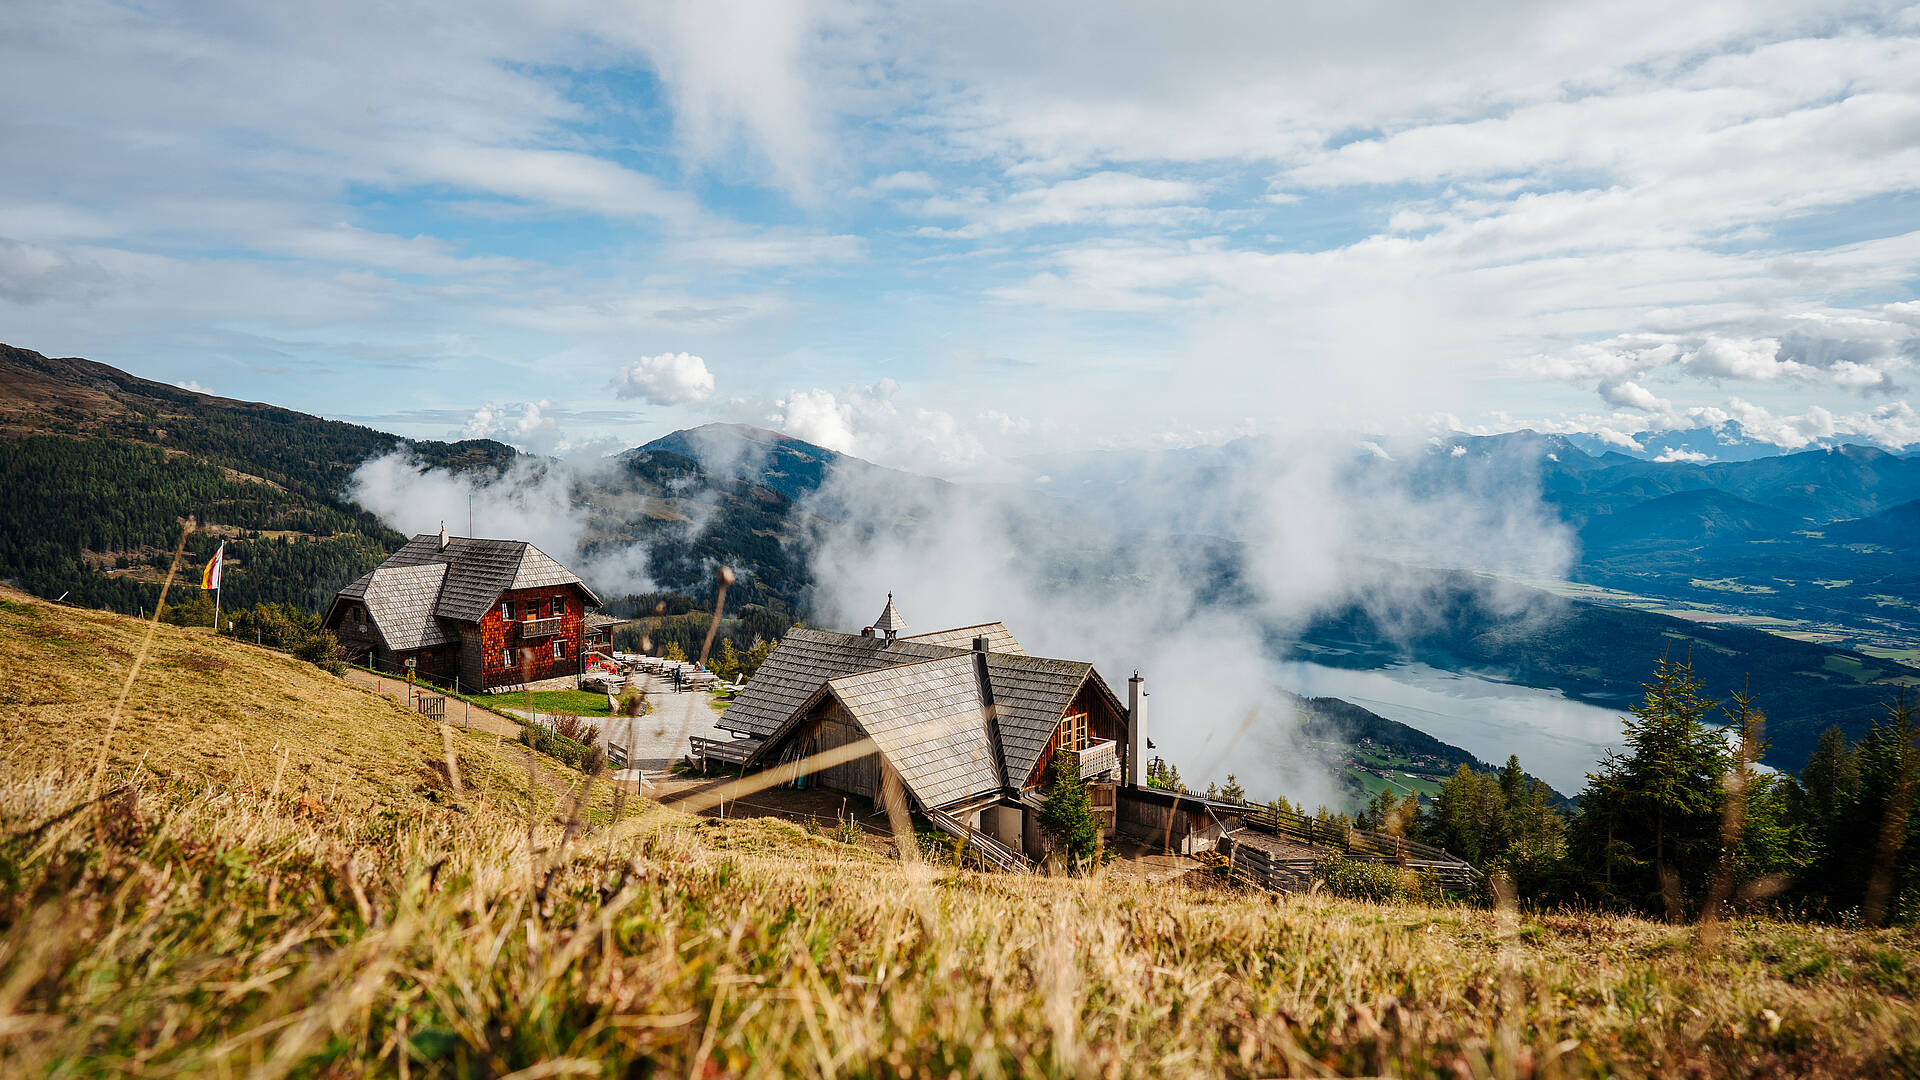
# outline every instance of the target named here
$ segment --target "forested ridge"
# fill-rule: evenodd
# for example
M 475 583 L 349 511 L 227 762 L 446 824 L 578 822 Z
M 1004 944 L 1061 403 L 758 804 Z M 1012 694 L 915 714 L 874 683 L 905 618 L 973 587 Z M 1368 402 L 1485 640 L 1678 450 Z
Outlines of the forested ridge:
M 274 601 L 316 611 L 341 586 L 376 564 L 406 539 L 341 495 L 353 470 L 366 460 L 404 446 L 426 463 L 454 469 L 501 470 L 518 452 L 486 439 L 451 443 L 407 440 L 371 429 L 262 404 L 232 401 L 145 380 L 88 360 L 48 358 L 29 351 L 0 345 L 0 375 L 10 392 L 0 404 L 0 577 L 36 594 L 129 613 L 151 608 L 188 518 L 200 526 L 187 538 L 188 569 L 195 574 L 219 543 L 228 544 L 222 597 L 234 607 Z

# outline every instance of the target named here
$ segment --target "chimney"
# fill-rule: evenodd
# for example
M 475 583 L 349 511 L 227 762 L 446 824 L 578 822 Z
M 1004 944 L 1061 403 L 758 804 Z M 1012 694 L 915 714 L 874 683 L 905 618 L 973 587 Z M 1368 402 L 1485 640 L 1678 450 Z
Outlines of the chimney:
M 438 537 L 438 545 L 440 550 L 445 551 L 449 545 L 450 539 L 444 522 L 442 520 Z
M 987 637 L 978 635 L 973 640 L 972 659 L 982 704 L 988 742 L 994 749 L 994 766 L 1002 790 L 1015 790 L 1006 771 L 1006 764 L 991 676 L 988 665 Z
M 1127 786 L 1134 789 L 1140 787 L 1140 759 L 1141 747 L 1146 742 L 1143 730 L 1146 693 L 1143 688 L 1143 679 L 1136 669 L 1128 682 L 1129 695 L 1128 702 L 1128 726 L 1126 764 Z

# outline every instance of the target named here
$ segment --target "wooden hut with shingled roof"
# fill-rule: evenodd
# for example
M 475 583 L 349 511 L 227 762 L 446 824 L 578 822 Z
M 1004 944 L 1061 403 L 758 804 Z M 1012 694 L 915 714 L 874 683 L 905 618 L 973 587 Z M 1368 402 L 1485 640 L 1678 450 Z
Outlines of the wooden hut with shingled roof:
M 395 674 L 415 673 L 436 682 L 482 693 L 526 686 L 541 687 L 575 685 L 585 662 L 587 612 L 601 603 L 576 574 L 526 541 L 451 537 L 443 528 L 438 535 L 419 534 L 377 567 L 339 591 L 323 619 L 323 627 L 334 632 L 349 660 Z
M 1029 656 L 1006 626 L 996 622 L 911 636 L 890 594 L 881 616 L 857 635 L 801 627 L 788 632 L 716 724 L 741 739 L 730 748 L 748 768 L 789 768 L 795 785 L 824 787 L 885 802 L 895 790 L 942 828 L 953 826 L 1035 857 L 1041 847 L 1036 816 L 1056 755 L 1070 755 L 1112 832 L 1115 787 L 1133 771 L 1127 768 L 1130 712 L 1090 662 Z M 800 763 L 807 757 L 871 740 L 872 750 L 808 774 Z

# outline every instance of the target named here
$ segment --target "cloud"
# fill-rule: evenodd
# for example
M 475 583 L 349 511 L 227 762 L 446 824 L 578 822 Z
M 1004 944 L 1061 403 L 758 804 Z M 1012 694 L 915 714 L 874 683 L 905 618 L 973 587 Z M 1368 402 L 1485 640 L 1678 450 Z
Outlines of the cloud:
M 847 454 L 902 469 L 946 477 L 989 462 L 990 456 L 980 430 L 1007 433 L 1018 429 L 1019 420 L 990 411 L 968 424 L 945 410 L 902 404 L 900 385 L 889 378 L 869 386 L 849 388 L 838 393 L 820 388 L 792 391 L 775 401 L 765 420 L 787 434 Z
M 568 448 L 560 429 L 557 418 L 547 413 L 553 404 L 549 401 L 541 401 L 483 405 L 472 413 L 458 433 L 460 439 L 498 439 L 530 452 L 541 454 L 563 452 Z
M 863 626 L 889 589 L 912 626 L 928 629 L 1002 619 L 1033 655 L 1090 659 L 1110 681 L 1141 670 L 1153 695 L 1148 733 L 1162 754 L 1203 785 L 1234 771 L 1253 792 L 1334 804 L 1343 801 L 1309 749 L 1294 742 L 1297 719 L 1283 702 L 1276 648 L 1317 612 L 1359 603 L 1389 626 L 1413 627 L 1434 603 L 1425 580 L 1394 565 L 1466 566 L 1546 577 L 1563 571 L 1570 553 L 1567 531 L 1537 502 L 1537 467 L 1528 461 L 1484 462 L 1466 492 L 1415 491 L 1392 463 L 1357 464 L 1350 444 L 1267 442 L 1193 469 L 1176 458 L 1146 458 L 1143 469 L 1071 505 L 1006 488 L 905 485 L 883 474 L 841 470 L 802 505 L 815 529 L 805 542 L 816 585 L 814 626 Z M 1485 600 L 1519 618 L 1551 616 L 1527 609 L 1488 581 Z M 1230 596 L 1220 595 L 1222 558 L 1237 567 Z
M 1610 380 L 1600 383 L 1599 392 L 1603 400 L 1620 407 L 1634 409 L 1664 418 L 1675 415 L 1671 401 L 1660 398 L 1645 388 L 1630 380 Z
M 346 495 L 395 529 L 409 535 L 437 532 L 443 525 L 453 534 L 528 541 L 582 575 L 604 597 L 651 591 L 646 550 L 635 544 L 587 543 L 592 535 L 592 509 L 576 495 L 582 482 L 609 475 L 610 466 L 597 461 L 586 464 L 531 458 L 516 459 L 501 474 L 457 473 L 429 467 L 404 450 L 363 462 L 349 477 Z
M 611 382 L 617 396 L 624 398 L 639 398 L 658 405 L 669 406 L 705 401 L 714 393 L 715 379 L 701 357 L 681 352 L 645 356 L 620 368 Z
M 1096 224 L 1109 227 L 1172 224 L 1193 220 L 1204 214 L 1203 208 L 1187 204 L 1202 197 L 1201 185 L 1188 181 L 1160 179 L 1112 171 L 1104 171 L 1046 186 L 1015 191 L 996 203 L 980 199 L 928 198 L 919 209 L 929 217 L 972 217 L 974 223 L 954 230 L 937 230 L 932 234 L 968 238 L 1049 226 Z
M 1691 463 L 1701 463 L 1713 460 L 1711 456 L 1703 452 L 1670 447 L 1665 449 L 1653 460 L 1664 463 L 1682 462 Z

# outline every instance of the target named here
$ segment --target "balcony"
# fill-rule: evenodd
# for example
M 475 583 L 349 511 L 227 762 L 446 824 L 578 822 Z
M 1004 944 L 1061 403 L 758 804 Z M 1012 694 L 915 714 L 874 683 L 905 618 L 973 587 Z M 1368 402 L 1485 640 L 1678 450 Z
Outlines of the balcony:
M 521 640 L 551 637 L 562 633 L 564 626 L 564 618 L 556 617 L 526 620 L 519 623 Z
M 1095 740 L 1079 750 L 1059 750 L 1076 765 L 1079 777 L 1086 782 L 1117 779 L 1119 772 L 1119 758 L 1114 740 Z

